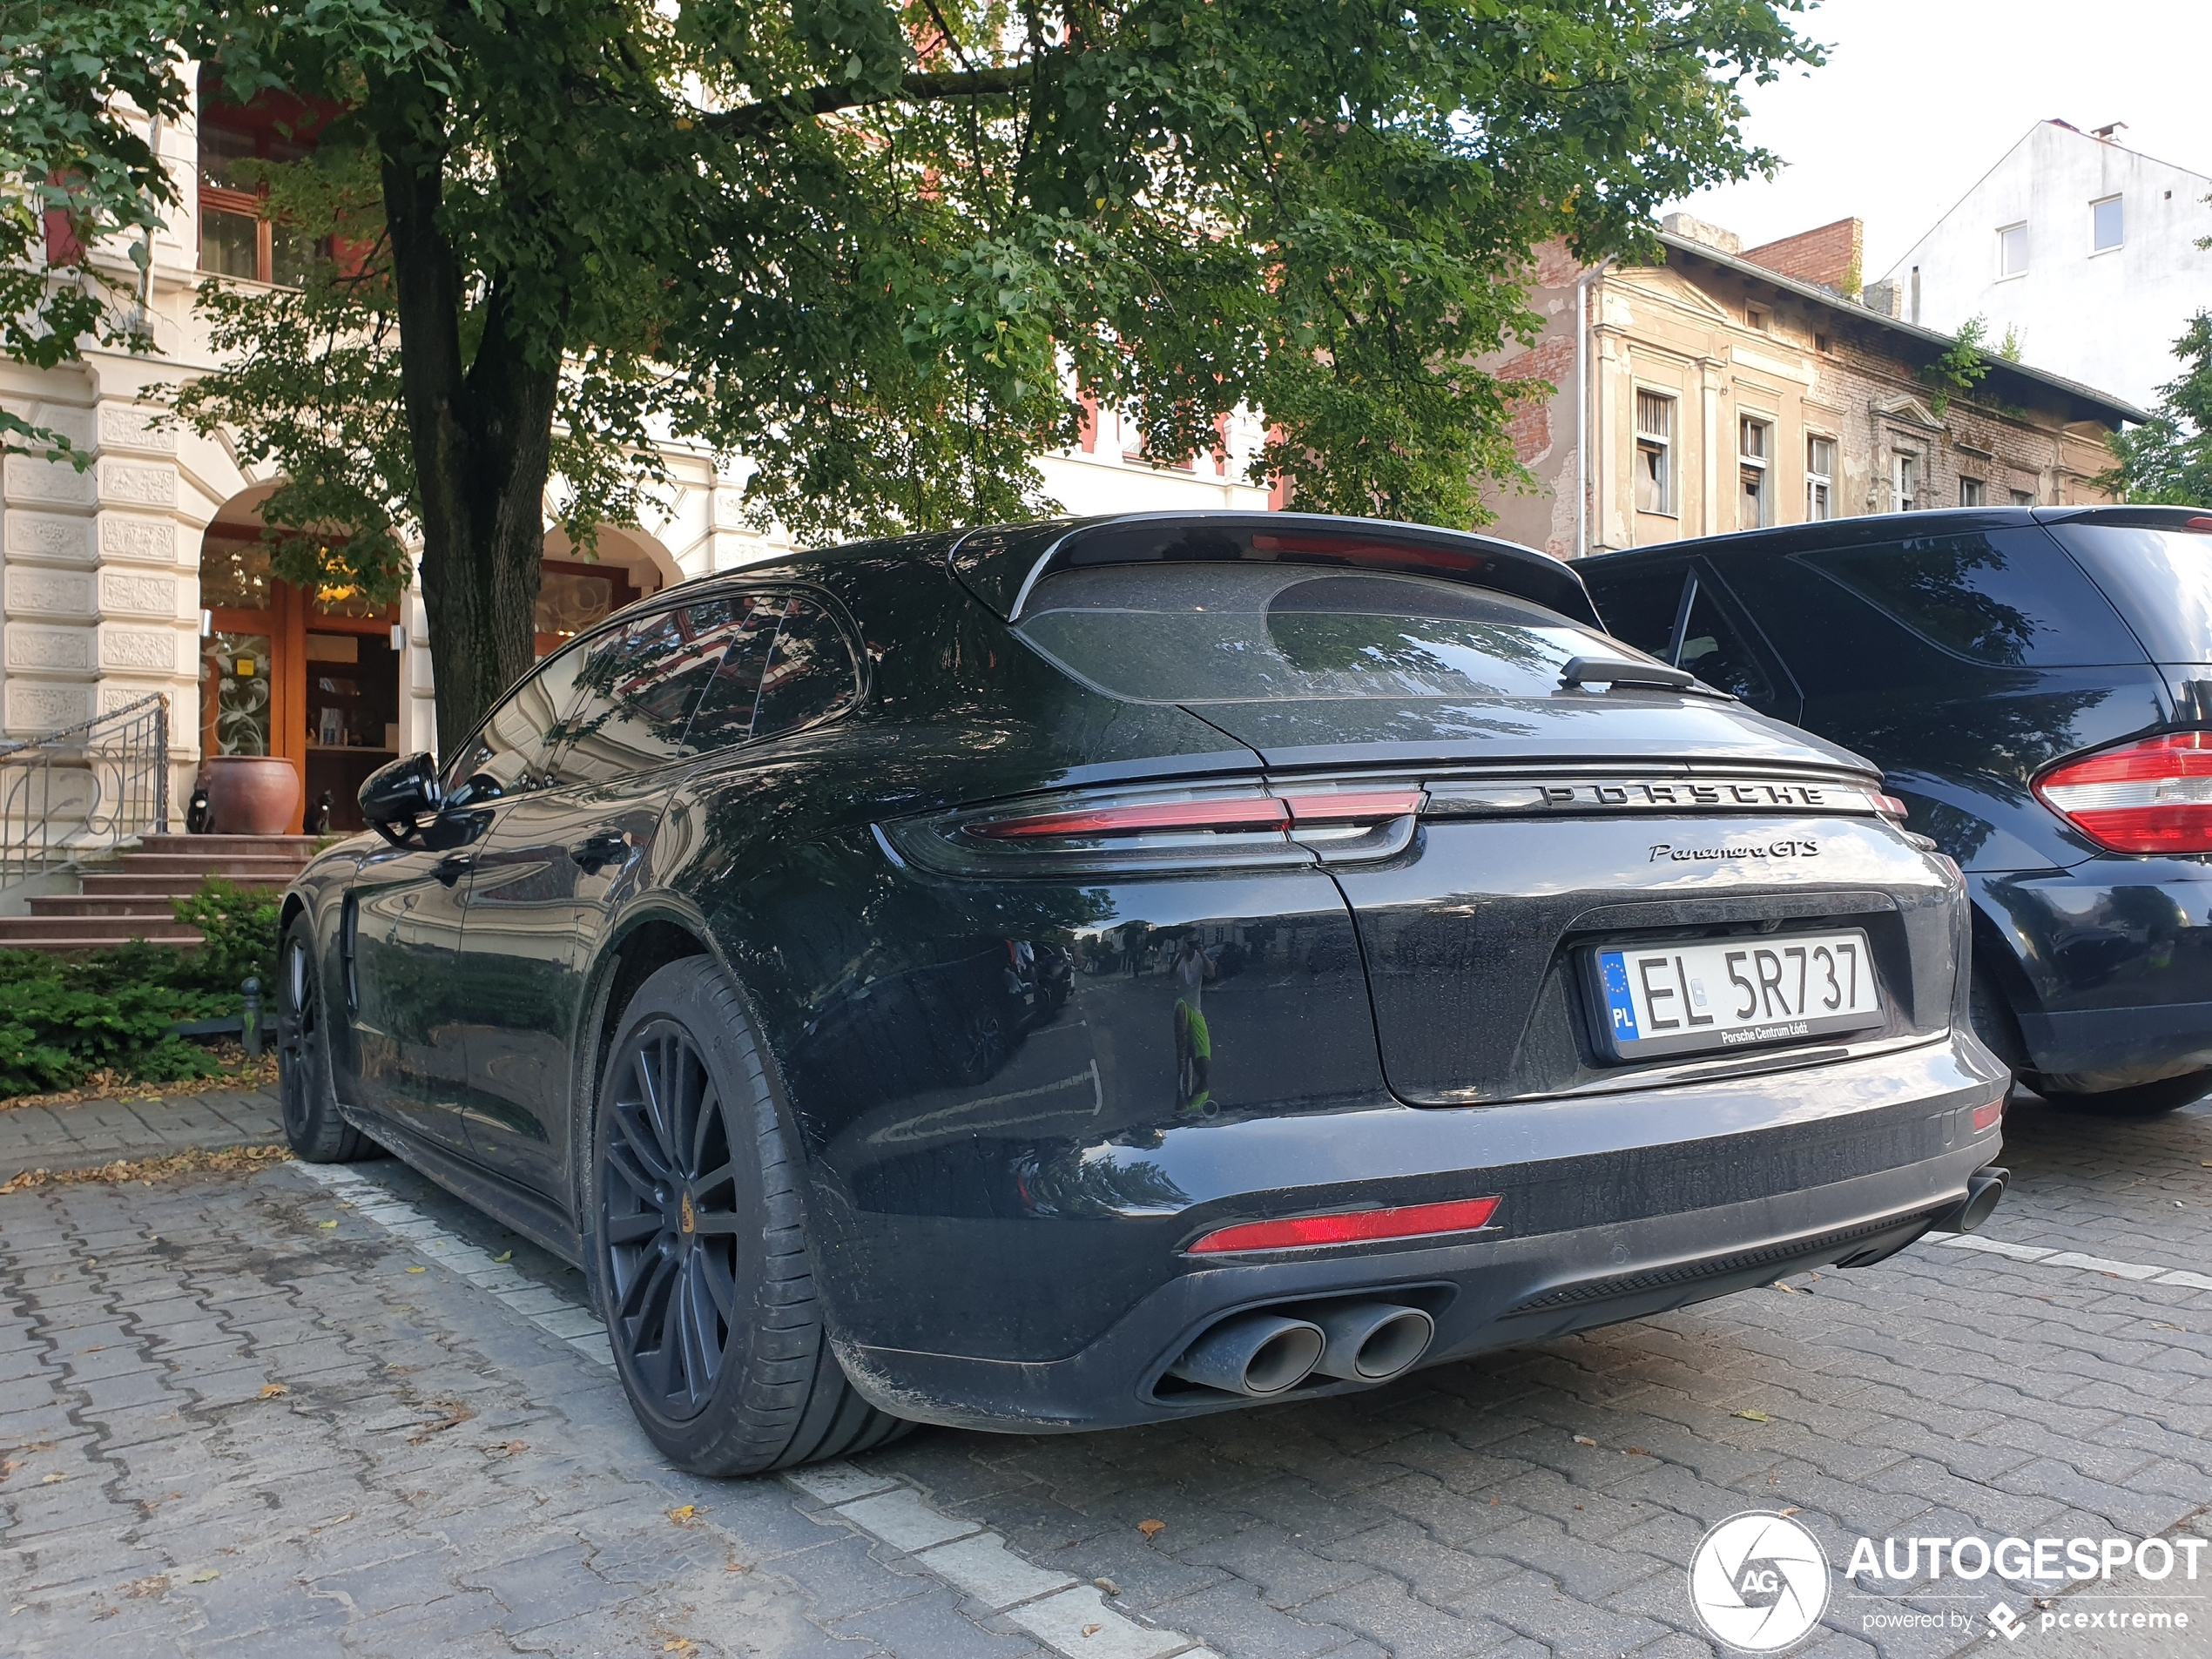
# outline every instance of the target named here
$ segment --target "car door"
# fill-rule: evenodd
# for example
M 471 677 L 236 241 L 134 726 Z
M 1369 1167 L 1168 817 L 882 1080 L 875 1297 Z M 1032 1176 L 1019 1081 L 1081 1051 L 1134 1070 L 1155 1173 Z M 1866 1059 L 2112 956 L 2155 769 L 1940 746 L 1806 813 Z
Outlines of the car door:
M 502 700 L 447 765 L 444 784 L 448 805 L 428 846 L 387 849 L 366 860 L 347 897 L 346 975 L 354 1002 L 355 1103 L 449 1150 L 466 1151 L 469 1142 L 459 1104 L 467 1070 L 461 949 L 469 878 L 500 800 L 526 792 L 545 752 L 547 729 L 569 695 L 563 659 L 556 657 Z
M 692 753 L 684 739 L 700 692 L 730 658 L 762 654 L 775 626 L 752 596 L 724 594 L 632 617 L 583 641 L 576 663 L 576 691 L 539 786 L 501 802 L 471 870 L 462 945 L 468 971 L 459 993 L 468 1033 L 467 1125 L 473 1156 L 499 1174 L 540 1192 L 557 1193 L 568 1159 L 575 1045 L 590 969 L 617 908 L 644 871 L 663 807 L 669 765 Z

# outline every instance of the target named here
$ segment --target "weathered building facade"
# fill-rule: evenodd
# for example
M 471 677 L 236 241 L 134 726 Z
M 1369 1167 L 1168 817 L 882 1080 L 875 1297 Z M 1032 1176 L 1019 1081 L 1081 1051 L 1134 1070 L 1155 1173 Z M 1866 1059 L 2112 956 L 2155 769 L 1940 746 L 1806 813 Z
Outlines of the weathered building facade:
M 1744 253 L 1724 233 L 1678 218 L 1661 237 L 1664 262 L 1584 268 L 1561 250 L 1548 250 L 1535 272 L 1532 304 L 1546 321 L 1540 339 L 1490 366 L 1505 376 L 1548 381 L 1557 390 L 1524 408 L 1515 430 L 1519 455 L 1538 480 L 1535 494 L 1494 496 L 1494 530 L 1562 557 L 1811 519 L 1978 503 L 2060 503 L 2105 499 L 2091 481 L 2111 463 L 2108 435 L 2142 414 L 2122 401 L 2026 365 L 1990 359 L 1987 375 L 1968 391 L 1947 385 L 1933 371 L 1952 341 L 1851 298 L 1861 239 L 1851 219 Z

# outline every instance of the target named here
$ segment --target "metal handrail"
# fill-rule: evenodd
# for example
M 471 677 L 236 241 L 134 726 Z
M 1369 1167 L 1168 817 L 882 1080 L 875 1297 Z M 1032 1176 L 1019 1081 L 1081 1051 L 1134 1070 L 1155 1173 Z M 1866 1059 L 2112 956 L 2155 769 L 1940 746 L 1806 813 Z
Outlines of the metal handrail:
M 22 884 L 57 864 L 97 856 L 138 835 L 166 829 L 169 803 L 169 696 L 153 692 L 82 722 L 23 741 L 0 741 L 0 890 Z

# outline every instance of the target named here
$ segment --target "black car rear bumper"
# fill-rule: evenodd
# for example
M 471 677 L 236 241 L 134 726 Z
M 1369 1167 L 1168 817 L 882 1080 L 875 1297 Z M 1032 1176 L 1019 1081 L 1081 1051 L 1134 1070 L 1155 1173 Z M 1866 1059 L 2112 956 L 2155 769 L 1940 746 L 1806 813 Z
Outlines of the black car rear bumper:
M 1420 1306 L 1436 1320 L 1425 1365 L 1664 1311 L 1815 1265 L 1878 1257 L 1909 1243 L 1966 1193 L 1969 1178 L 1998 1152 L 1998 1129 L 1975 1130 L 1974 1114 L 2003 1100 L 2007 1074 L 1969 1036 L 1804 1069 L 1631 1094 L 1460 1109 L 1394 1109 L 1234 1126 L 1258 1130 L 1244 1157 L 1222 1143 L 1231 1126 L 1209 1130 L 1211 1144 L 1152 1148 L 1149 1155 L 1203 1190 L 1209 1166 L 1259 1177 L 1236 1192 L 1216 1190 L 1176 1216 L 1129 1216 L 1116 1225 L 1168 1247 L 1132 1249 L 1158 1264 L 1153 1282 L 1121 1309 L 1102 1305 L 1096 1332 L 1071 1352 L 1038 1359 L 988 1358 L 877 1344 L 840 1332 L 837 1353 L 859 1390 L 881 1408 L 919 1420 L 987 1430 L 1088 1429 L 1154 1421 L 1253 1403 L 1241 1395 L 1160 1386 L 1167 1368 L 1198 1335 L 1236 1312 L 1359 1293 Z M 1179 1252 L 1196 1233 L 1235 1215 L 1297 1213 L 1342 1204 L 1348 1190 L 1384 1204 L 1426 1201 L 1446 1191 L 1502 1197 L 1493 1227 L 1433 1244 L 1340 1247 L 1206 1264 Z M 1098 1232 L 1041 1217 L 1020 1226 L 1021 1248 L 1048 1264 L 1055 1249 L 1095 1249 Z M 1357 1386 L 1317 1375 L 1278 1399 L 1303 1398 Z M 916 1293 L 947 1265 L 941 1255 L 916 1265 Z M 1283 1163 L 1302 1146 L 1309 1159 L 1304 1184 Z M 1069 1283 L 1087 1278 L 1071 1259 Z
M 1969 875 L 1975 903 L 2006 937 L 2020 969 L 2020 979 L 2009 987 L 2029 1069 L 2046 1075 L 2148 1080 L 2212 1064 L 2212 864 L 2184 858 L 2096 858 L 2062 872 Z

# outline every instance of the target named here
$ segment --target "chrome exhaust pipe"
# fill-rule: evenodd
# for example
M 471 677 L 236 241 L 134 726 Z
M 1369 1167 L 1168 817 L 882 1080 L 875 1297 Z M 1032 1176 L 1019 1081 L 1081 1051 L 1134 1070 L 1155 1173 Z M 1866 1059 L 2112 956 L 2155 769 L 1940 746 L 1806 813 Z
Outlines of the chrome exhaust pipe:
M 1321 1304 L 1309 1310 L 1309 1316 L 1324 1333 L 1325 1346 L 1314 1369 L 1332 1377 L 1368 1384 L 1385 1382 L 1410 1370 L 1426 1352 L 1434 1335 L 1434 1322 L 1428 1313 L 1416 1307 L 1372 1301 L 1348 1301 Z
M 1989 1217 L 2003 1197 L 2009 1177 L 2009 1169 L 1995 1165 L 1983 1167 L 1969 1178 L 1966 1197 L 1937 1217 L 1930 1224 L 1930 1231 L 1964 1234 L 1978 1230 Z
M 1325 1349 L 1323 1330 L 1310 1321 L 1259 1311 L 1228 1319 L 1203 1334 L 1170 1369 L 1170 1373 L 1187 1381 L 1253 1398 L 1271 1398 L 1293 1387 L 1311 1373 Z

